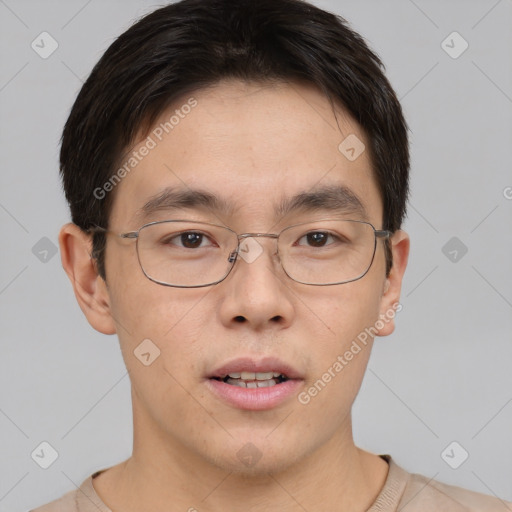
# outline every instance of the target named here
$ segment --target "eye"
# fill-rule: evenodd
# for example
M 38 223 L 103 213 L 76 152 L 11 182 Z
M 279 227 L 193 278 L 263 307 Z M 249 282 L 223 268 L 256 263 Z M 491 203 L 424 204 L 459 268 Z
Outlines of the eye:
M 323 247 L 326 245 L 330 245 L 330 243 L 333 243 L 335 237 L 338 241 L 340 239 L 331 233 L 326 231 L 315 231 L 307 233 L 300 238 L 297 245 L 305 245 L 301 244 L 301 240 L 305 240 L 307 244 L 311 247 Z M 328 244 L 329 239 L 331 242 Z
M 202 243 L 209 241 L 208 237 L 204 234 L 199 232 L 191 231 L 176 234 L 171 235 L 165 238 L 163 243 L 169 245 L 175 245 L 189 249 L 194 249 L 207 246 Z

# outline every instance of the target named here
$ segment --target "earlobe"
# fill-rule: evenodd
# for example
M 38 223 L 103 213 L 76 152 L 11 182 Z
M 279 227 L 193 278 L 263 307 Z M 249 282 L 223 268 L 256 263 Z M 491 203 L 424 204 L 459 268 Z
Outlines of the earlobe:
M 93 328 L 105 334 L 114 334 L 116 330 L 110 307 L 110 299 L 106 285 L 103 279 L 98 275 L 97 270 L 91 255 L 92 246 L 91 237 L 84 232 L 76 225 L 71 222 L 62 227 L 59 236 L 59 242 L 62 265 L 72 284 L 80 308 Z
M 399 302 L 400 298 L 403 277 L 407 265 L 410 247 L 410 240 L 408 234 L 402 230 L 397 230 L 392 236 L 390 241 L 393 258 L 393 264 L 388 277 L 387 277 L 383 288 L 379 318 L 380 321 L 377 336 L 386 336 L 390 334 L 394 331 L 395 324 L 394 320 L 396 313 L 402 308 Z

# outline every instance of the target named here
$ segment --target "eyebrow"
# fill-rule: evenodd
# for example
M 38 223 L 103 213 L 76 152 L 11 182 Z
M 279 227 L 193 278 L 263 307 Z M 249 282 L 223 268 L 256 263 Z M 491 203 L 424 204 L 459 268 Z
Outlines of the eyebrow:
M 289 198 L 285 198 L 275 207 L 274 212 L 276 216 L 284 216 L 290 213 L 303 212 L 311 213 L 317 211 L 326 210 L 335 213 L 346 213 L 355 214 L 361 216 L 363 220 L 367 220 L 368 216 L 362 201 L 354 192 L 344 185 L 328 185 L 308 191 L 301 192 Z
M 231 215 L 234 211 L 234 207 L 224 200 L 210 193 L 210 192 L 197 189 L 168 187 L 158 194 L 153 196 L 136 212 L 136 216 L 145 219 L 149 218 L 160 211 L 171 211 L 181 209 L 199 209 Z
M 364 220 L 368 219 L 366 210 L 361 200 L 354 192 L 344 185 L 327 185 L 329 186 L 318 187 L 310 191 L 303 191 L 289 198 L 282 198 L 274 207 L 274 217 L 283 217 L 292 213 L 310 213 L 318 211 L 328 211 L 338 213 L 359 215 Z M 158 194 L 152 197 L 136 212 L 136 216 L 144 219 L 148 219 L 159 211 L 171 211 L 181 209 L 198 209 L 217 213 L 232 217 L 237 207 L 225 200 L 207 191 L 197 189 L 168 187 Z

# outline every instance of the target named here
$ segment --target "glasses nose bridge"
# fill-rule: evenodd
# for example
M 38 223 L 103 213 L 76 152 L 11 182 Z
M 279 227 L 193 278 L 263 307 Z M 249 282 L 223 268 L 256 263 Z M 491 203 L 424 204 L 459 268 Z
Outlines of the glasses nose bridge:
M 244 233 L 236 235 L 238 240 L 238 246 L 236 250 L 230 255 L 230 260 L 233 264 L 237 254 L 240 253 L 241 245 L 245 239 L 250 238 L 262 238 L 266 237 L 271 238 L 278 240 L 280 235 L 273 233 Z
M 279 238 L 280 234 L 270 233 L 244 233 L 240 234 L 237 234 L 238 242 L 239 249 L 242 242 L 242 241 L 248 238 L 262 238 L 266 237 L 276 239 L 276 242 Z
M 279 234 L 269 233 L 245 233 L 241 234 L 238 234 L 237 236 L 239 243 L 242 239 L 249 238 L 267 237 L 276 239 L 279 238 Z

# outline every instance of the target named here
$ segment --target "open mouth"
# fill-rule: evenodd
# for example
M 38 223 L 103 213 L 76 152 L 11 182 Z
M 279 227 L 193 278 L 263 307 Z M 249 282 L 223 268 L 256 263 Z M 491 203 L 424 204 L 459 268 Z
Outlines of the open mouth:
M 239 358 L 224 365 L 213 371 L 207 378 L 208 389 L 218 398 L 232 407 L 245 410 L 266 410 L 276 407 L 290 399 L 304 385 L 304 378 L 302 374 L 291 366 L 275 358 L 267 358 L 259 361 L 249 358 Z
M 258 388 L 271 387 L 286 381 L 289 380 L 287 376 L 283 374 L 275 372 L 267 372 L 263 373 L 255 372 L 235 372 L 226 375 L 223 377 L 212 377 L 212 379 L 226 383 L 235 386 L 246 388 Z

